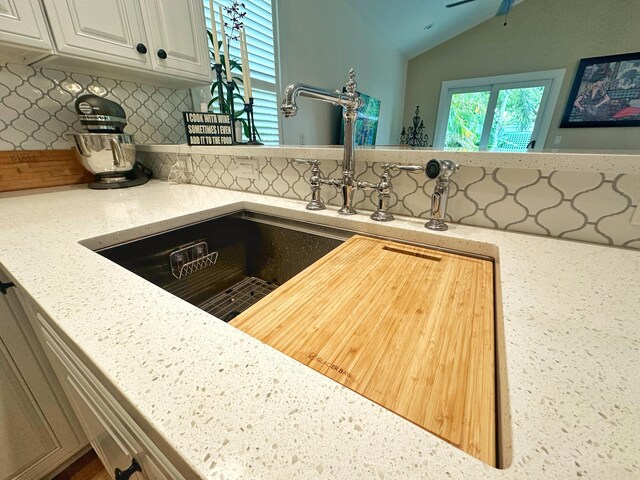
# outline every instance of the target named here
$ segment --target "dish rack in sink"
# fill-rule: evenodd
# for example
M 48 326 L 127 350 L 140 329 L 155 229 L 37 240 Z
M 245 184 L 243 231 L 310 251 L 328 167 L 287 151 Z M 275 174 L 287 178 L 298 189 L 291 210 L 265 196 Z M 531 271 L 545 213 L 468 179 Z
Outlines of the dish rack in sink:
M 194 244 L 179 248 L 170 253 L 169 259 L 172 273 L 175 278 L 179 280 L 191 274 L 212 266 L 217 262 L 218 256 L 218 251 L 209 253 L 207 242 L 199 242 Z

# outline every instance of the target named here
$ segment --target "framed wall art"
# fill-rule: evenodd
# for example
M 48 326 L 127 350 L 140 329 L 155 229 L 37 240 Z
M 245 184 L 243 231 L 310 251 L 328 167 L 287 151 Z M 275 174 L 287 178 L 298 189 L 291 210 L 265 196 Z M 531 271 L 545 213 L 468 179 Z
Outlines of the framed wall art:
M 579 64 L 560 126 L 561 128 L 610 127 L 640 126 L 640 52 L 582 59 Z

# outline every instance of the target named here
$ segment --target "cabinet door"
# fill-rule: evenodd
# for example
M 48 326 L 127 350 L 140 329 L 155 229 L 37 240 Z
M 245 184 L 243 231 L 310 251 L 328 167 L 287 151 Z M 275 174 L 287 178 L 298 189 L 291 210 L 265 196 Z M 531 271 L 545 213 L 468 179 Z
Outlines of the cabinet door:
M 110 475 L 114 475 L 115 469 L 125 470 L 131 465 L 135 455 L 133 447 L 127 444 L 116 432 L 113 426 L 105 420 L 104 413 L 100 411 L 98 406 L 89 399 L 89 395 L 72 375 L 67 374 L 68 394 L 73 404 L 91 444 Z M 147 480 L 142 472 L 138 472 L 129 477 L 132 480 Z
M 145 0 L 149 32 L 154 50 L 151 54 L 151 60 L 156 71 L 198 79 L 206 80 L 211 78 L 211 71 L 204 15 L 203 4 L 202 0 Z M 163 58 L 161 50 L 167 57 Z
M 38 0 L 0 0 L 0 42 L 4 42 L 23 47 L 47 50 L 51 51 L 52 47 L 46 25 L 45 18 Z
M 0 294 L 0 480 L 16 480 L 39 479 L 67 459 L 86 444 L 86 440 L 72 428 L 73 416 L 61 394 L 60 389 L 39 345 L 17 298 L 12 288 L 6 295 Z
M 100 383 L 73 353 L 39 312 L 35 316 L 37 328 L 41 336 L 41 340 L 50 356 L 51 361 L 59 376 L 90 440 L 102 462 L 109 471 L 113 472 L 116 467 L 125 470 L 135 458 L 143 471 L 132 478 L 151 480 L 183 480 L 196 477 L 182 475 L 168 460 L 109 393 L 105 386 Z
M 118 65 L 151 69 L 149 52 L 141 53 L 136 49 L 139 43 L 149 48 L 139 0 L 43 0 L 49 19 L 55 43 L 58 51 L 67 55 L 101 61 Z

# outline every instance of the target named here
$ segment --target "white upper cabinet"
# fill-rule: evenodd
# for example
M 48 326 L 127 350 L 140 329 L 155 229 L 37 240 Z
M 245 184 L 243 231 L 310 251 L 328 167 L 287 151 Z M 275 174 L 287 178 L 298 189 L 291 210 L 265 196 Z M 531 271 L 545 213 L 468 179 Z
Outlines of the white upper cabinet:
M 18 47 L 19 51 L 18 55 L 24 54 L 24 49 L 36 51 L 40 51 L 40 55 L 51 53 L 52 49 L 52 43 L 49 36 L 44 15 L 39 0 L 0 0 L 0 44 L 9 45 L 13 47 Z
M 201 1 L 151 0 L 146 0 L 147 14 L 151 42 L 154 47 L 151 58 L 155 69 L 172 74 L 178 74 L 182 72 L 189 72 L 196 76 L 202 76 L 205 80 L 210 77 L 210 65 L 206 34 L 204 14 Z M 202 28 L 193 28 L 194 24 Z
M 123 66 L 139 67 L 150 66 L 147 37 L 145 31 L 140 2 L 136 0 L 43 0 L 49 19 L 57 51 L 70 56 L 113 63 Z M 139 52 L 138 47 L 143 53 Z
M 168 86 L 180 87 L 205 85 L 212 80 L 203 4 L 201 0 L 0 0 L 0 60 L 60 68 L 65 70 Z

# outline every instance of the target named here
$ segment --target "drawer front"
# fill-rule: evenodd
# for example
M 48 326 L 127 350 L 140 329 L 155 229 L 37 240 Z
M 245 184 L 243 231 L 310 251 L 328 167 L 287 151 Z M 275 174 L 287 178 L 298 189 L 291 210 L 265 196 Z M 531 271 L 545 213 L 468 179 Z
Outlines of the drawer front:
M 134 458 L 139 458 L 140 454 L 135 454 L 135 451 L 117 432 L 102 415 L 98 407 L 91 401 L 90 397 L 70 373 L 67 377 L 69 397 L 83 426 L 92 446 L 110 475 L 114 474 L 116 468 L 124 470 L 132 463 Z M 130 479 L 135 480 L 149 480 L 142 472 L 137 472 Z
M 122 424 L 111 412 L 69 357 L 62 346 L 52 337 L 47 327 L 42 327 L 42 334 L 47 347 L 52 355 L 52 362 L 57 365 L 67 395 L 91 444 L 110 475 L 112 476 L 116 468 L 125 469 L 131 464 L 134 458 L 139 459 L 143 454 L 141 445 L 127 434 Z M 134 480 L 148 480 L 146 476 L 137 473 L 130 478 Z
M 143 475 L 137 474 L 131 479 L 140 480 L 184 480 L 184 478 L 166 458 L 158 448 L 131 418 L 105 388 L 70 350 L 39 313 L 36 315 L 42 336 L 52 358 L 59 366 L 59 374 L 67 383 L 66 387 L 80 417 L 91 417 L 88 421 L 82 418 L 85 429 L 90 430 L 86 432 L 102 461 L 112 474 L 116 467 L 123 470 L 129 467 L 134 457 L 142 467 Z M 113 438 L 102 442 L 104 436 Z

